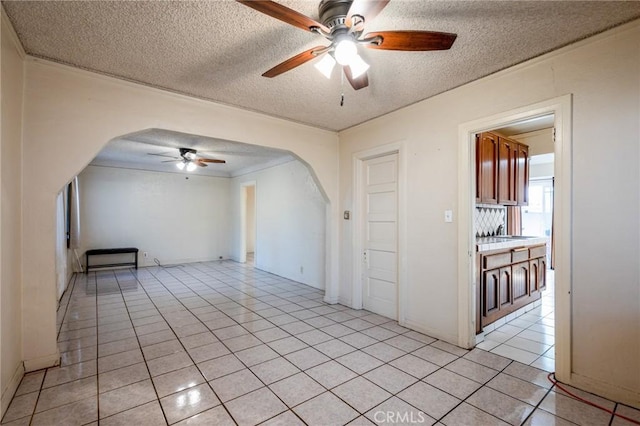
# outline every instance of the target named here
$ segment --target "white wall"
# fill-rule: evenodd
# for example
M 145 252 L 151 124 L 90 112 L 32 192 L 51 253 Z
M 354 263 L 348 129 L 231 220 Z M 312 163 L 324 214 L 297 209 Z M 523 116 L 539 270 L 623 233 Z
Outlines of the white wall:
M 445 93 L 340 133 L 340 210 L 353 210 L 352 166 L 354 153 L 392 142 L 404 141 L 408 195 L 406 217 L 400 218 L 406 225 L 407 320 L 415 326 L 450 341 L 456 341 L 458 328 L 457 227 L 442 221 L 443 210 L 458 208 L 458 131 L 461 124 L 568 94 L 573 94 L 573 163 L 571 204 L 573 264 L 572 273 L 572 381 L 600 393 L 616 394 L 630 403 L 640 405 L 640 273 L 638 266 L 640 234 L 640 174 L 638 164 L 640 156 L 640 21 Z M 352 221 L 343 221 L 341 231 L 341 300 L 350 303 Z
M 550 153 L 554 152 L 553 132 L 553 128 L 549 128 L 511 136 L 512 138 L 529 146 L 529 155 L 531 156 Z
M 251 253 L 255 252 L 256 223 L 256 214 L 255 207 L 256 209 L 255 190 L 255 186 L 247 186 L 246 189 L 246 248 L 246 253 Z
M 22 375 L 22 325 L 21 308 L 22 304 L 21 283 L 22 244 L 21 239 L 22 160 L 21 151 L 22 133 L 23 81 L 23 53 L 2 8 L 0 25 L 1 35 L 1 81 L 0 86 L 1 108 L 0 163 L 1 194 L 0 207 L 0 312 L 1 323 L 0 332 L 0 387 L 2 392 L 0 408 L 0 418 L 5 411 L 18 385 Z M 51 283 L 53 289 L 55 281 Z
M 325 215 L 326 203 L 306 166 L 298 161 L 292 161 L 282 165 L 234 178 L 231 185 L 232 228 L 234 244 L 233 250 L 235 258 L 240 258 L 239 246 L 240 226 L 240 199 L 243 182 L 255 181 L 256 209 L 256 250 L 255 267 L 324 290 L 325 274 Z
M 81 239 L 79 252 L 84 263 L 84 252 L 89 249 L 123 247 L 135 247 L 139 249 L 139 266 L 153 265 L 155 257 L 163 264 L 217 260 L 220 256 L 229 258 L 228 227 L 229 210 L 228 205 L 229 179 L 225 178 L 103 167 L 89 166 L 79 175 L 81 223 Z M 93 259 L 91 263 L 99 263 L 100 259 Z M 143 252 L 148 252 L 148 257 L 144 259 Z

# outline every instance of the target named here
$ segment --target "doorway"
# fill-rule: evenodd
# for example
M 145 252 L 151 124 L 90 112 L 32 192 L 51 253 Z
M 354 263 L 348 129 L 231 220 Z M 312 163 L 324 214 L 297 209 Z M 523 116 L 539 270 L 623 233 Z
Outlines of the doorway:
M 249 181 L 241 184 L 240 188 L 241 192 L 240 227 L 241 231 L 240 246 L 240 262 L 249 264 L 255 267 L 257 258 L 256 241 L 257 222 L 256 215 L 257 200 L 256 193 L 256 181 Z
M 506 215 L 498 216 L 500 224 L 508 235 L 535 237 L 538 244 L 546 243 L 546 253 L 541 250 L 538 254 L 545 257 L 544 261 L 536 260 L 519 270 L 520 274 L 511 276 L 506 271 L 505 283 L 511 281 L 514 293 L 518 285 L 525 289 L 525 295 L 530 301 L 511 313 L 483 326 L 482 333 L 477 336 L 477 347 L 495 354 L 550 372 L 555 371 L 555 320 L 554 274 L 551 268 L 552 237 L 553 233 L 554 131 L 554 115 L 550 114 L 530 118 L 501 127 L 488 130 L 492 135 L 496 135 L 500 141 L 501 146 L 515 143 L 525 145 L 529 160 L 524 175 L 528 175 L 525 183 L 526 201 L 525 205 L 520 205 L 520 198 L 517 205 L 504 206 L 500 204 L 493 206 L 486 205 L 476 206 L 476 212 L 506 211 Z M 488 220 L 486 216 L 480 225 L 485 225 Z M 509 309 L 509 304 L 504 304 L 505 309 Z M 474 217 L 482 217 L 479 213 Z M 541 274 L 542 278 L 536 279 Z
M 555 324 L 555 364 L 556 376 L 561 380 L 569 380 L 571 369 L 571 342 L 570 338 L 571 324 L 571 271 L 570 267 L 571 251 L 571 203 L 571 94 L 460 125 L 459 130 L 459 211 L 460 220 L 458 225 L 459 245 L 458 268 L 459 276 L 459 345 L 470 348 L 475 346 L 476 285 L 476 244 L 473 219 L 476 199 L 475 186 L 475 134 L 492 129 L 497 129 L 529 119 L 552 114 L 554 118 L 555 140 L 553 147 L 555 159 L 553 167 L 555 180 L 554 195 L 554 211 L 553 215 L 555 252 L 555 313 L 553 318 L 548 318 Z
M 352 307 L 356 309 L 364 308 L 378 314 L 398 321 L 400 325 L 405 324 L 404 309 L 405 304 L 406 262 L 406 153 L 403 140 L 358 152 L 353 155 L 353 180 L 354 196 L 353 215 L 346 211 L 345 220 L 353 220 L 353 241 L 352 262 L 353 266 Z
M 372 312 L 393 319 L 397 319 L 398 288 L 397 261 L 397 251 L 398 231 L 397 227 L 398 207 L 397 197 L 398 175 L 397 171 L 398 159 L 398 154 L 394 153 L 364 161 L 362 173 L 362 208 L 361 231 L 363 248 L 362 267 L 363 307 Z

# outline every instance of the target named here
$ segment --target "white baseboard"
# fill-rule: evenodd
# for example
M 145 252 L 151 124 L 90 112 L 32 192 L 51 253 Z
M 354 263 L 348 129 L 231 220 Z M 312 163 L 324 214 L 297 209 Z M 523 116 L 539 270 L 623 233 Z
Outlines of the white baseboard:
M 46 356 L 33 359 L 25 360 L 24 363 L 24 369 L 26 372 L 30 372 L 42 369 L 56 366 L 60 364 L 60 354 L 57 350 L 55 353 Z
M 22 362 L 20 362 L 14 372 L 12 376 L 10 381 L 4 389 L 2 389 L 1 401 L 0 414 L 0 418 L 3 417 L 23 377 L 25 372 L 24 366 Z
M 328 297 L 325 293 L 324 302 L 330 304 L 335 304 L 339 303 L 339 298 L 337 297 Z
M 338 299 L 337 303 L 351 308 L 354 309 L 352 305 L 351 301 L 341 297 L 338 297 Z
M 623 388 L 607 382 L 605 382 L 578 374 L 572 373 L 568 384 L 575 387 L 613 401 L 622 403 L 640 410 L 640 391 Z

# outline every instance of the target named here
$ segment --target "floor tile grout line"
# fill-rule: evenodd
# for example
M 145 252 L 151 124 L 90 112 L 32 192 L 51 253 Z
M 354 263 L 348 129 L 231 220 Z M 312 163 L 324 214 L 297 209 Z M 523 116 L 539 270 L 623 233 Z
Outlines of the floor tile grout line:
M 403 333 L 396 333 L 396 336 L 393 336 L 388 338 L 384 340 L 379 340 L 375 343 L 372 344 L 366 347 L 372 346 L 376 344 L 380 343 L 395 337 L 398 336 L 399 336 L 410 331 L 411 330 L 408 330 Z M 424 344 L 421 348 L 427 346 L 431 345 L 439 340 L 436 339 L 428 344 Z M 329 360 L 317 365 L 318 366 L 311 367 L 314 368 L 325 363 L 327 363 L 332 360 L 335 360 L 335 358 L 330 358 Z M 167 290 L 171 292 L 172 291 L 168 289 L 165 284 L 161 282 L 158 278 L 154 276 Z M 358 377 L 363 377 L 364 379 L 363 375 L 361 375 L 356 372 L 354 372 L 357 376 L 352 379 L 350 380 L 352 380 Z M 374 324 L 371 328 L 379 326 L 386 323 L 384 323 L 380 323 L 382 324 L 376 325 Z M 329 391 L 340 385 L 336 385 L 335 387 L 327 389 L 325 386 L 325 390 L 326 389 Z M 189 308 L 184 305 L 183 305 L 189 312 L 193 314 Z M 174 298 L 179 301 L 179 299 L 174 295 L 176 294 L 172 293 Z M 387 364 L 389 363 L 382 360 L 380 360 L 383 364 Z M 458 356 L 454 354 L 451 355 L 457 356 L 456 360 L 458 359 L 462 356 Z M 184 284 L 181 280 L 182 285 L 187 285 L 185 286 L 190 287 L 186 284 Z M 420 348 L 418 348 L 411 352 L 413 352 L 419 350 Z M 316 327 L 313 327 L 317 330 L 321 330 Z M 385 322 L 387 323 L 393 321 L 391 320 L 389 321 Z M 333 339 L 337 339 L 335 337 L 331 336 Z M 353 352 L 360 350 L 362 349 L 357 349 Z M 252 369 L 250 367 L 246 367 L 250 370 Z M 301 371 L 304 372 L 306 375 L 306 371 L 305 370 Z M 243 395 L 236 397 L 238 398 L 242 396 L 244 396 Z M 313 346 L 308 346 L 313 348 L 315 347 Z M 402 352 L 405 352 L 405 355 L 408 353 L 404 351 Z M 250 332 L 248 333 L 252 334 L 254 333 Z M 392 396 L 395 396 L 395 394 L 392 394 Z M 365 374 L 369 371 L 366 372 L 362 374 Z M 266 386 L 268 387 L 269 386 L 265 384 L 265 386 Z M 269 360 L 265 361 L 263 362 L 269 362 L 267 361 Z M 454 362 L 455 360 L 454 360 L 450 362 Z M 258 365 L 262 363 L 262 362 L 258 364 L 256 365 Z M 431 374 L 435 373 L 435 371 L 432 373 Z M 238 323 L 238 325 L 242 325 L 240 324 Z M 425 342 L 421 342 L 419 343 L 423 343 Z M 176 278 L 177 279 L 179 280 L 179 278 Z M 444 365 L 443 367 L 440 368 L 444 368 Z M 375 355 L 374 358 L 376 358 Z M 345 403 L 347 402 L 345 401 L 344 401 Z M 256 311 L 251 311 L 254 312 Z M 370 353 L 369 355 L 371 356 Z M 234 373 L 229 373 L 232 374 Z M 423 379 L 418 379 L 421 380 Z M 173 277 L 175 278 L 175 276 Z M 444 352 L 446 352 L 445 350 Z M 410 351 L 409 353 L 411 353 Z M 378 368 L 377 366 L 376 368 Z M 439 368 L 438 370 L 440 370 Z M 363 412 L 362 414 L 364 414 Z M 214 307 L 215 309 L 215 306 Z M 244 365 L 244 362 L 243 363 Z M 308 377 L 308 374 L 307 375 Z M 333 392 L 332 393 L 333 395 Z
M 263 380 L 256 376 L 259 381 L 272 393 L 283 403 L 285 407 L 288 407 L 288 410 L 293 411 L 293 407 L 289 407 L 284 401 L 283 402 L 279 395 L 272 391 L 268 384 L 266 384 Z M 336 395 L 329 389 L 323 386 L 326 390 L 327 392 L 331 392 L 331 394 L 337 397 L 345 403 L 351 407 L 347 402 L 343 400 L 337 395 Z M 251 367 L 246 364 L 240 359 L 238 360 L 250 370 L 255 377 L 255 374 L 251 369 Z M 250 393 L 252 392 L 248 392 L 248 393 L 238 396 L 235 398 L 233 399 L 237 399 Z M 306 374 L 308 377 L 308 375 L 306 372 L 306 370 L 301 370 L 301 372 Z M 354 378 L 352 380 L 358 377 L 360 377 L 362 376 L 357 374 L 359 373 L 353 372 L 358 375 Z M 352 407 L 356 412 L 361 413 L 354 407 Z M 223 341 L 220 342 L 229 350 L 229 349 L 226 345 L 225 346 Z M 324 363 L 326 363 L 330 362 L 332 359 L 330 358 L 329 360 Z M 231 353 L 235 355 L 235 352 L 231 351 Z M 255 365 L 258 365 L 262 363 L 262 362 L 257 364 Z M 315 381 L 311 376 L 310 378 Z M 283 356 L 279 355 L 283 358 L 285 357 Z M 282 414 L 280 413 L 276 414 L 278 415 Z M 264 362 L 269 362 L 267 361 L 269 360 L 265 361 Z M 377 386 L 375 383 L 373 384 Z M 224 403 L 220 402 L 224 405 Z M 293 413 L 297 415 L 295 412 Z M 249 332 L 252 334 L 254 333 Z M 263 343 L 263 344 L 267 345 L 264 343 Z M 308 346 L 311 347 L 313 346 Z M 321 365 L 323 364 L 318 364 Z M 229 373 L 232 374 L 234 373 Z M 215 394 L 215 389 L 214 392 Z M 272 348 L 271 350 L 273 350 Z M 288 377 L 290 377 L 289 375 Z M 219 397 L 218 399 L 220 399 Z M 313 399 L 312 397 L 311 399 Z M 228 400 L 227 402 L 229 402 Z M 230 412 L 229 414 L 231 414 Z M 186 309 L 186 306 L 185 307 Z M 204 326 L 204 323 L 203 324 Z M 316 329 L 317 331 L 317 328 Z M 236 357 L 237 359 L 237 356 Z M 203 375 L 204 377 L 204 374 Z M 317 395 L 316 396 L 317 398 Z
M 520 425 L 524 425 L 528 420 L 530 418 L 534 415 L 535 411 L 539 409 L 544 411 L 547 412 L 543 408 L 539 408 L 542 403 L 547 397 L 551 392 L 555 386 L 555 384 L 552 384 L 550 388 L 549 387 L 545 393 L 545 394 L 535 406 L 533 410 L 529 414 L 523 421 Z M 564 419 L 562 420 L 568 420 L 566 419 L 562 418 Z M 558 416 L 556 417 L 560 417 L 562 416 Z M 552 415 L 556 416 L 555 414 Z M 572 423 L 574 422 L 569 422 Z
M 37 390 L 32 391 L 25 394 L 17 395 L 13 395 L 12 400 L 0 419 L 0 424 L 4 424 L 4 418 L 9 410 L 8 409 L 13 401 L 14 398 L 29 394 L 37 391 L 38 395 L 36 396 L 36 400 L 30 414 L 21 417 L 10 421 L 12 422 L 29 417 L 29 426 L 33 422 L 33 418 L 39 400 L 47 370 L 47 367 L 43 369 L 43 376 L 40 384 Z M 27 374 L 32 373 L 30 372 L 22 376 L 19 384 L 16 388 L 16 393 L 24 381 Z M 66 312 L 68 305 L 65 308 L 65 316 Z M 60 309 L 61 305 L 58 305 L 58 309 Z
M 50 368 L 46 368 L 38 392 L 38 396 L 31 416 L 30 423 L 31 424 L 36 414 L 40 414 L 36 412 L 37 406 L 43 391 L 45 390 L 44 385 Z M 63 317 L 62 325 L 64 322 L 68 313 L 68 307 L 71 301 L 71 298 L 76 289 L 77 277 L 74 277 L 73 287 L 72 288 L 69 297 L 69 302 L 66 307 L 65 314 Z M 54 409 L 59 407 L 51 407 L 49 410 Z M 58 343 L 57 338 L 59 334 L 56 337 L 56 346 Z M 41 413 L 48 411 L 48 410 L 43 410 Z M 97 334 L 96 337 L 97 340 Z
M 211 390 L 219 401 L 229 416 L 235 421 L 235 419 L 222 400 L 210 383 L 206 376 L 195 361 L 192 356 L 182 342 L 180 338 L 175 332 L 170 324 L 167 321 L 167 324 L 172 330 L 176 335 L 177 339 L 187 355 L 191 360 L 193 364 L 198 370 Z M 198 317 L 194 315 L 188 307 L 187 307 L 177 298 L 175 296 L 157 276 L 150 272 L 153 277 L 172 294 L 175 299 L 189 312 L 197 318 L 200 323 L 208 329 L 209 329 Z M 230 348 L 226 346 L 222 340 L 219 340 L 221 344 L 245 366 L 251 373 L 255 375 L 245 363 L 235 355 L 235 354 Z M 256 378 L 262 382 L 265 387 L 267 386 L 260 378 L 256 376 Z M 201 299 L 208 303 L 215 308 L 216 307 L 212 305 L 205 299 Z M 281 401 L 285 406 L 284 401 Z M 160 313 L 164 317 L 165 316 Z
M 238 282 L 234 282 L 229 284 L 224 284 L 226 293 L 221 293 L 216 290 L 218 289 L 208 286 L 204 286 L 223 297 L 231 303 L 241 306 L 248 312 L 260 316 L 260 315 L 256 313 L 262 309 L 256 309 L 255 304 L 265 303 L 270 306 L 274 307 L 274 306 L 260 300 L 260 297 L 270 297 L 271 296 L 279 298 L 284 301 L 287 297 L 300 303 L 301 298 L 317 302 L 317 297 L 312 293 L 307 292 L 305 293 L 291 288 L 291 284 L 283 284 L 279 292 L 269 293 L 269 295 L 265 296 L 257 284 L 255 288 L 258 292 L 254 294 L 254 293 L 250 291 L 239 292 L 237 288 L 246 288 L 243 284 Z M 159 286 L 163 287 L 167 292 L 171 294 L 171 300 L 177 304 L 181 305 L 185 311 L 190 313 L 195 319 L 201 323 L 205 322 L 198 316 L 202 314 L 201 312 L 197 313 L 193 312 L 197 310 L 197 309 L 209 306 L 217 310 L 216 304 L 212 301 L 211 302 L 205 298 L 206 296 L 202 294 L 203 288 L 196 283 L 192 282 L 187 278 L 185 281 L 185 277 L 180 277 L 183 281 L 177 279 L 178 283 L 166 283 L 156 280 Z M 378 359 L 383 363 L 379 366 L 377 368 L 387 365 L 394 367 L 390 364 L 394 359 L 385 362 L 386 357 L 381 359 L 374 355 L 368 353 L 363 350 L 371 346 L 376 345 L 379 343 L 384 343 L 393 337 L 400 336 L 409 332 L 409 330 L 400 331 L 394 330 L 391 323 L 394 321 L 389 321 L 384 323 L 375 323 L 370 328 L 381 327 L 386 324 L 389 325 L 389 330 L 393 332 L 394 336 L 392 337 L 383 337 L 381 340 L 379 336 L 372 339 L 376 341 L 375 342 L 361 348 L 355 348 L 351 353 L 358 351 L 365 353 Z M 454 353 L 451 355 L 455 356 L 455 359 L 433 371 L 424 377 L 420 378 L 409 374 L 418 381 L 424 382 L 427 377 L 444 369 L 450 364 L 461 358 L 463 358 L 468 361 L 487 368 L 493 368 L 483 364 L 478 360 L 465 357 L 471 352 L 467 352 L 461 355 Z M 144 287 L 147 283 L 140 282 L 140 286 L 145 290 L 146 300 L 155 307 L 156 314 L 160 316 L 163 321 L 167 322 L 167 317 L 164 315 L 170 315 L 175 310 L 171 310 L 171 304 L 162 307 L 165 308 L 169 308 L 166 313 L 161 312 L 150 295 Z M 315 312 L 316 316 L 304 318 L 302 316 L 298 317 L 294 317 L 298 321 L 302 322 L 311 326 L 311 330 L 325 332 L 321 329 L 328 327 L 327 325 L 315 325 L 307 323 L 307 320 L 315 318 L 323 318 L 327 315 L 332 315 L 325 312 L 325 313 L 318 314 L 318 312 Z M 428 343 L 420 342 L 424 345 L 409 352 L 396 346 L 396 348 L 401 350 L 404 353 L 400 357 L 406 356 L 408 354 L 412 354 L 424 347 L 431 346 L 438 349 L 438 350 L 450 353 L 446 349 L 442 349 L 436 345 L 440 340 L 435 339 Z M 220 310 L 218 310 L 235 322 L 235 324 L 240 326 L 249 332 L 247 334 L 256 337 L 255 333 L 261 331 L 252 331 L 245 327 L 245 324 L 250 321 L 239 322 L 236 318 L 243 314 L 232 315 Z M 129 310 L 129 303 L 119 282 L 118 285 L 120 290 L 119 299 L 123 304 L 122 306 L 126 308 L 125 310 L 129 315 L 129 322 L 133 324 L 133 319 Z M 342 399 L 332 392 L 337 387 L 352 380 L 354 380 L 359 377 L 369 380 L 365 376 L 370 371 L 376 370 L 374 369 L 376 368 L 366 371 L 361 374 L 355 373 L 356 377 L 346 381 L 327 390 L 342 401 Z M 510 362 L 497 373 L 500 374 L 504 374 L 514 378 L 520 380 L 536 385 L 536 383 L 521 378 L 517 376 L 513 376 L 505 371 L 506 369 L 516 361 L 508 361 Z M 188 300 L 193 297 L 197 297 L 203 300 L 206 306 L 200 306 L 191 304 Z M 538 409 L 541 403 L 551 391 L 551 389 L 547 389 L 544 396 L 533 409 L 531 413 L 529 413 L 529 417 Z M 167 324 L 170 330 L 171 329 L 173 334 L 184 349 L 186 350 L 186 348 L 182 342 L 182 338 L 178 337 L 173 328 L 174 327 Z M 382 402 L 386 401 L 401 392 L 408 387 L 413 386 L 410 385 L 394 393 L 383 388 L 383 389 L 391 394 L 391 396 Z M 338 337 L 330 334 L 330 341 L 339 341 L 349 346 L 349 344 L 339 339 L 345 336 Z M 105 300 L 107 303 L 100 305 L 104 309 L 105 306 L 113 305 L 114 309 L 118 303 L 110 300 Z M 252 368 L 270 360 L 268 360 L 249 367 L 241 361 L 239 361 L 243 364 L 254 374 Z M 313 345 L 309 345 L 306 347 L 318 350 L 317 347 L 325 342 L 320 342 Z M 341 356 L 347 355 L 349 353 L 336 356 L 328 356 L 328 360 L 335 360 Z M 274 340 L 268 342 L 258 338 L 263 344 L 269 347 L 269 343 L 274 342 Z M 487 384 L 493 379 L 491 379 L 485 383 L 480 383 L 480 388 L 487 387 Z M 279 381 L 274 382 L 268 385 L 258 378 L 261 383 L 265 384 L 265 387 L 269 388 L 273 384 Z M 282 330 L 281 325 L 271 323 L 274 325 L 273 329 L 278 329 Z M 285 355 L 278 354 L 278 356 L 274 359 L 280 359 L 285 358 Z M 304 307 L 299 311 L 310 311 L 311 308 Z M 207 332 L 214 334 L 214 330 L 206 327 Z M 301 341 L 296 335 L 288 335 L 288 337 L 292 337 L 300 341 Z M 335 324 L 341 325 L 345 320 L 340 321 L 335 321 Z M 361 332 L 363 330 L 354 330 L 354 332 L 349 334 L 349 335 Z M 138 348 L 142 348 L 136 332 L 136 337 L 138 340 Z M 294 312 L 300 312 L 298 311 L 293 311 L 289 312 L 283 311 L 285 315 Z M 94 296 L 97 304 L 98 296 L 98 291 Z M 490 388 L 500 393 L 504 393 L 502 390 Z M 270 322 L 268 317 L 262 317 L 265 321 Z M 428 358 L 419 358 L 428 363 Z M 472 393 L 463 400 L 465 401 L 474 393 Z M 95 315 L 97 318 L 100 312 L 98 310 Z M 40 387 L 42 388 L 44 381 L 44 376 Z M 374 386 L 381 387 L 381 386 L 374 382 Z M 452 374 L 459 374 L 454 371 L 448 370 L 452 372 Z M 143 300 L 137 297 L 133 300 Z M 161 298 L 163 293 L 158 292 Z M 341 312 L 342 310 L 337 310 L 335 313 Z M 301 371 L 307 375 L 306 370 Z M 293 411 L 291 406 L 288 411 Z M 187 355 L 193 360 L 187 351 Z M 310 398 L 311 399 L 317 397 L 317 395 Z M 281 293 L 287 296 L 280 296 Z M 360 318 L 364 316 L 354 317 L 355 318 Z M 436 386 L 435 388 L 444 391 Z M 116 323 L 114 322 L 110 322 L 107 324 Z M 98 333 L 96 333 L 96 340 L 97 338 Z M 616 403 L 615 408 L 619 405 Z M 194 365 L 198 365 L 194 361 Z M 279 380 L 284 380 L 287 378 L 284 378 Z M 348 406 L 349 404 L 343 400 Z M 308 343 L 303 341 L 306 345 Z M 226 347 L 222 341 L 221 343 Z M 305 400 L 301 403 L 307 402 Z M 518 400 L 525 403 L 527 402 Z M 489 415 L 493 416 L 490 412 Z M 257 279 L 255 283 L 258 283 Z M 150 284 L 153 286 L 156 284 Z M 68 308 L 71 305 L 67 305 Z M 146 356 L 145 358 L 145 362 L 146 364 Z M 466 377 L 463 374 L 462 377 Z M 526 365 L 519 363 L 517 364 Z M 275 415 L 277 416 L 282 413 Z M 289 301 L 291 303 L 295 302 Z M 276 339 L 276 341 L 281 339 Z M 359 413 L 358 410 L 355 411 Z M 367 413 L 362 413 L 363 415 Z M 497 375 L 492 376 L 496 377 Z M 69 302 L 71 302 L 70 298 Z M 347 309 L 343 310 L 347 311 Z M 96 326 L 98 326 L 98 322 Z M 135 325 L 134 330 L 135 332 Z
M 461 401 L 457 404 L 446 413 L 438 419 L 435 419 L 439 422 L 442 422 L 444 418 L 455 410 L 464 403 L 466 403 L 471 406 L 479 410 L 484 412 L 489 415 L 502 421 L 505 421 L 496 416 L 491 413 L 485 411 L 480 408 L 473 405 L 467 402 L 465 402 L 481 389 L 485 387 L 485 383 L 483 385 L 479 387 L 465 398 L 463 399 L 455 397 Z M 514 362 L 512 359 L 510 362 L 498 372 L 498 374 L 506 369 L 510 364 Z M 440 389 L 442 392 L 447 392 L 441 389 Z M 435 388 L 438 389 L 440 388 Z
M 141 355 L 149 376 L 149 380 L 154 390 L 155 396 L 163 416 L 167 425 L 169 425 L 169 421 L 163 408 L 154 382 L 153 382 L 151 373 L 138 335 L 133 324 L 127 304 L 125 299 L 122 297 L 128 317 L 134 331 Z M 112 416 L 131 410 L 151 402 L 149 401 L 142 404 L 132 407 L 120 412 L 112 414 Z M 114 276 L 122 295 L 122 288 L 118 279 L 118 274 L 114 272 Z M 132 384 L 122 386 L 111 390 L 121 389 Z M 99 405 L 100 396 L 99 386 L 97 397 Z M 100 423 L 100 414 L 98 411 L 98 423 Z M 132 383 L 136 384 L 148 379 L 146 379 Z M 112 417 L 110 415 L 104 418 Z M 142 290 L 146 293 L 145 289 Z

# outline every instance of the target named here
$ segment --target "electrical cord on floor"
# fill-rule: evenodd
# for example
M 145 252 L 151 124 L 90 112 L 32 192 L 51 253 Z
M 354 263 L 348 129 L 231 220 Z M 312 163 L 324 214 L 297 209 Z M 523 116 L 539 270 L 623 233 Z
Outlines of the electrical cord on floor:
M 613 415 L 621 418 L 634 424 L 640 425 L 640 421 L 635 420 L 618 413 L 616 413 L 612 410 L 606 408 L 592 402 L 580 397 L 569 391 L 560 384 L 555 378 L 555 373 L 548 373 L 548 380 L 555 386 L 563 392 L 578 400 L 594 407 L 600 409 L 609 413 Z
M 159 260 L 157 258 L 153 258 L 154 262 L 160 267 L 165 269 L 170 268 L 183 267 L 183 265 L 182 264 L 168 265 L 166 266 L 161 264 Z

